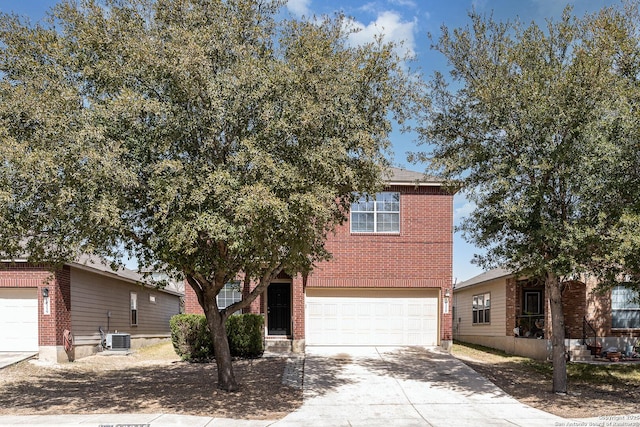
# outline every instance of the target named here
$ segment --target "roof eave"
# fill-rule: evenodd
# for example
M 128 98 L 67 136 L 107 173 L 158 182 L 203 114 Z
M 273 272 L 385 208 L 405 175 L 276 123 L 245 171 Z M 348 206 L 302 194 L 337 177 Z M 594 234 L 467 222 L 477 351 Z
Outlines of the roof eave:
M 497 280 L 505 279 L 506 278 L 516 276 L 511 272 L 506 271 L 503 273 L 498 275 L 485 277 L 476 282 L 466 284 L 464 283 L 474 280 L 474 278 L 468 280 L 460 283 L 452 289 L 455 291 L 471 288 L 484 284 Z M 486 274 L 487 272 L 480 274 L 479 276 Z
M 117 279 L 129 283 L 143 286 L 149 289 L 154 289 L 159 291 L 181 297 L 184 296 L 182 293 L 175 291 L 156 287 L 147 283 L 119 274 L 116 272 L 99 269 L 82 263 L 74 262 L 67 262 L 65 265 L 85 271 Z M 10 260 L 6 259 L 0 260 L 0 262 L 9 263 L 29 263 L 28 259 L 19 258 L 21 259 L 12 259 Z
M 442 182 L 430 182 L 410 181 L 388 181 L 384 183 L 388 186 L 435 186 L 440 187 L 444 185 Z
M 116 272 L 103 270 L 91 267 L 81 263 L 71 262 L 66 265 L 86 271 L 114 278 L 133 284 L 144 286 L 145 288 L 158 290 L 158 291 L 175 295 L 176 296 L 184 296 L 181 293 L 163 288 L 159 288 L 145 282 L 121 275 Z

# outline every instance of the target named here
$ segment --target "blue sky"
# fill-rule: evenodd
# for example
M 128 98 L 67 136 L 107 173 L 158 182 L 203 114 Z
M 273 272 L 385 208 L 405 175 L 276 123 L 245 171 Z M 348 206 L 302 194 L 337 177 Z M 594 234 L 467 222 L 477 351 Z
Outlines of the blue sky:
M 368 41 L 381 32 L 388 40 L 403 41 L 405 48 L 415 55 L 416 64 L 428 78 L 435 70 L 447 73 L 447 62 L 437 53 L 431 50 L 427 33 L 438 36 L 442 23 L 452 29 L 469 24 L 468 11 L 473 8 L 482 13 L 492 13 L 496 20 L 518 19 L 527 23 L 533 21 L 543 26 L 546 19 L 557 19 L 566 5 L 572 4 L 577 15 L 596 11 L 606 5 L 619 4 L 619 1 L 603 0 L 452 0 L 445 1 L 439 0 L 289 0 L 287 6 L 288 12 L 297 17 L 318 15 L 340 11 L 352 18 L 355 26 L 361 29 L 353 42 Z M 483 271 L 470 263 L 477 249 L 464 241 L 457 233 L 454 237 L 454 266 L 453 277 L 459 281 L 468 279 Z M 52 0 L 0 0 L 0 12 L 12 12 L 29 17 L 32 22 L 37 22 L 56 1 Z M 413 142 L 416 135 L 404 135 L 394 132 L 392 136 L 394 165 L 417 171 L 424 171 L 424 165 L 408 164 L 405 153 L 418 150 Z M 455 224 L 474 208 L 459 194 L 454 200 Z

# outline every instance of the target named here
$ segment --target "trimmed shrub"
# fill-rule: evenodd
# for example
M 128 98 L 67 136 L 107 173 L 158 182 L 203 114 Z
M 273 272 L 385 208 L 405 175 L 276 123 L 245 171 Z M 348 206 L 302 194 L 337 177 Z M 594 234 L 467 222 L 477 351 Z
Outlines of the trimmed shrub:
M 213 347 L 205 316 L 198 314 L 180 314 L 174 316 L 170 319 L 170 323 L 172 342 L 175 350 L 182 360 L 204 360 L 213 357 Z
M 170 323 L 173 347 L 182 360 L 193 361 L 199 361 L 213 358 L 214 351 L 206 318 L 203 314 L 181 314 L 171 317 Z M 263 316 L 254 314 L 230 315 L 225 324 L 230 348 L 231 356 L 235 357 L 252 358 L 261 356 L 264 350 L 263 345 L 263 330 L 264 320 Z
M 226 329 L 230 347 L 231 355 L 246 358 L 253 358 L 261 356 L 264 350 L 263 345 L 263 335 L 264 317 L 256 314 L 242 314 L 238 315 L 231 315 L 226 322 Z

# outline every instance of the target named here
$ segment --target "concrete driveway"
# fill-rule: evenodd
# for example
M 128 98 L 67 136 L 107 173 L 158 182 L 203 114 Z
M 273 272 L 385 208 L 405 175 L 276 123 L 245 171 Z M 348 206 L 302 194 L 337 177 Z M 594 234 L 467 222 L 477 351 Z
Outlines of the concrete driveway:
M 297 410 L 273 425 L 278 426 L 419 426 L 547 426 L 567 422 L 561 418 L 520 403 L 503 392 L 483 377 L 453 357 L 438 350 L 415 347 L 396 348 L 352 347 L 345 348 L 307 347 L 304 377 L 304 404 Z
M 37 352 L 0 352 L 0 369 L 14 364 L 19 362 L 33 357 L 37 355 Z
M 418 347 L 390 348 L 356 347 L 342 348 L 308 347 L 304 368 L 304 402 L 302 406 L 279 421 L 262 420 L 233 420 L 170 414 L 116 414 L 0 416 L 0 425 L 19 425 L 96 426 L 138 423 L 156 427 L 181 425 L 186 426 L 270 427 L 309 426 L 457 426 L 543 426 L 566 425 L 572 422 L 522 404 L 504 393 L 483 377 L 453 357 L 435 349 L 426 349 Z M 602 425 L 598 422 L 588 425 Z

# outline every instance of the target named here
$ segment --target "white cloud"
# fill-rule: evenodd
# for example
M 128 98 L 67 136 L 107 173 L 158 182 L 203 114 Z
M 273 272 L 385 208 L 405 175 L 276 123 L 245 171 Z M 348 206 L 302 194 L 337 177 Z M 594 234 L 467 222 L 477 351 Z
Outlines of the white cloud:
M 468 216 L 474 211 L 476 207 L 475 203 L 470 202 L 464 199 L 462 200 L 456 200 L 456 203 L 454 207 L 454 224 L 459 224 L 462 219 Z M 462 204 L 458 203 L 462 202 Z
M 289 11 L 294 15 L 299 17 L 304 15 L 307 16 L 311 15 L 310 6 L 311 0 L 288 0 L 286 6 Z
M 366 25 L 358 21 L 352 20 L 350 23 L 351 28 L 357 29 L 358 31 L 350 35 L 350 42 L 355 45 L 365 44 L 374 41 L 377 35 L 384 35 L 384 42 L 394 42 L 398 44 L 400 49 L 397 53 L 401 55 L 407 54 L 411 57 L 415 55 L 415 40 L 414 33 L 417 23 L 417 19 L 410 21 L 402 21 L 401 17 L 397 12 L 391 11 L 384 11 L 379 13 L 376 20 Z
M 389 0 L 389 3 L 397 5 L 404 7 L 415 8 L 417 8 L 417 3 L 412 0 Z

